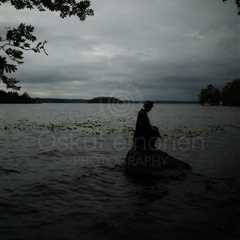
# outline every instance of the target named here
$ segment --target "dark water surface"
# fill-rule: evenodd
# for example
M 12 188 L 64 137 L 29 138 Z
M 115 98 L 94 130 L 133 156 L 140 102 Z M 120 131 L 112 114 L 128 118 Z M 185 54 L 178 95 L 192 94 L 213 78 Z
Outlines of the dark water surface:
M 0 239 L 120 239 L 138 238 L 143 239 L 187 239 L 209 237 L 217 237 L 221 239 L 239 239 L 240 197 L 240 162 L 240 108 L 202 107 L 195 105 L 156 105 L 150 116 L 153 124 L 158 126 L 163 137 L 159 144 L 160 148 L 192 165 L 194 171 L 184 178 L 173 178 L 152 180 L 134 179 L 124 174 L 123 164 L 125 155 L 130 147 L 132 132 L 140 105 L 134 104 L 38 104 L 34 105 L 1 105 L 0 116 Z

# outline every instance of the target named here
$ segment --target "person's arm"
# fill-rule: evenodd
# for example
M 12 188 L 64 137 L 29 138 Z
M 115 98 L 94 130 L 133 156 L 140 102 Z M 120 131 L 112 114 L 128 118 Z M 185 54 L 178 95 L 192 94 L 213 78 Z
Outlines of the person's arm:
M 152 129 L 158 137 L 162 138 L 160 132 L 159 133 L 159 128 L 155 126 L 151 126 Z
M 151 128 L 151 126 L 149 118 L 146 112 L 142 112 L 142 119 L 144 127 L 145 128 Z

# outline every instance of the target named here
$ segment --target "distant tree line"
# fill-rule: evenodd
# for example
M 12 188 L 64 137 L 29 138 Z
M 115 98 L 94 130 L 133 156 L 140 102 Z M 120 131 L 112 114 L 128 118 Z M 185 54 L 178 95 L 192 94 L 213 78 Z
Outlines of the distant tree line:
M 238 8 L 238 13 L 240 16 L 240 0 L 234 0 Z M 228 1 L 229 3 L 229 0 L 223 0 L 223 2 L 227 2 Z
M 0 103 L 34 103 L 35 101 L 35 99 L 31 98 L 28 93 L 19 94 L 18 92 L 14 91 L 4 92 L 6 91 L 0 90 Z
M 205 105 L 205 104 L 210 105 L 219 105 L 221 104 L 227 106 L 240 106 L 240 79 L 236 79 L 232 81 L 227 83 L 226 83 L 224 87 L 220 90 L 212 85 L 211 84 L 207 86 L 208 87 L 202 89 L 199 95 L 199 100 L 200 104 Z

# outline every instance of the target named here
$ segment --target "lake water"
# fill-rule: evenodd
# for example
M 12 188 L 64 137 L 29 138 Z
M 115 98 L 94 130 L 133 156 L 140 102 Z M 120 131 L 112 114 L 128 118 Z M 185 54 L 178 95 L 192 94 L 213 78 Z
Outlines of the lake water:
M 228 236 L 234 238 L 240 236 L 236 220 L 240 215 L 239 201 L 240 155 L 240 108 L 222 107 L 204 107 L 197 105 L 156 104 L 150 115 L 151 123 L 159 127 L 162 137 L 158 144 L 161 149 L 193 166 L 193 172 L 184 180 L 158 180 L 147 182 L 137 181 L 125 175 L 123 169 L 124 157 L 131 146 L 132 136 L 138 110 L 142 107 L 138 104 L 46 104 L 14 105 L 2 104 L 0 109 L 0 239 L 120 239 L 124 238 L 157 239 L 164 235 L 166 239 L 201 237 L 207 233 L 220 238 Z

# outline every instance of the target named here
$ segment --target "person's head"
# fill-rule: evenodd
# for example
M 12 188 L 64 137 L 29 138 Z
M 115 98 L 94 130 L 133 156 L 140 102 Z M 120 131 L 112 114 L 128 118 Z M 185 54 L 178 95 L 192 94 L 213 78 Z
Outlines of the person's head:
M 154 104 L 153 103 L 152 101 L 146 101 L 143 106 L 143 107 L 146 112 L 148 112 L 152 109 Z

